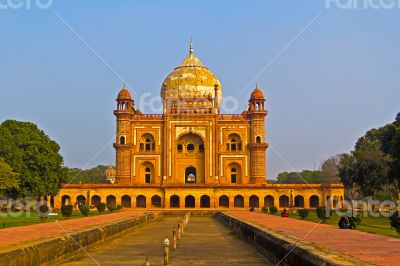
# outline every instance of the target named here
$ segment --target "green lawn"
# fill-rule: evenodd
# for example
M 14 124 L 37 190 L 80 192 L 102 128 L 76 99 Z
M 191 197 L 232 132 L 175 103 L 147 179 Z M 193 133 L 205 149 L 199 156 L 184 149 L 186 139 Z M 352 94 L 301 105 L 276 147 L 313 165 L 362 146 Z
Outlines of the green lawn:
M 55 220 L 60 220 L 58 221 L 69 219 L 81 218 L 84 217 L 79 210 L 74 210 L 71 217 L 65 218 L 62 216 L 60 211 L 58 212 L 58 216 L 51 216 L 46 219 L 41 219 L 36 212 L 21 212 L 18 217 L 14 217 L 7 213 L 0 212 L 0 229 L 3 228 L 13 227 L 20 226 L 36 224 L 40 223 L 51 222 Z M 88 216 L 95 216 L 100 214 L 95 210 L 91 210 Z M 107 210 L 102 214 L 106 214 L 111 213 Z M 17 213 L 12 213 L 12 215 L 17 215 Z
M 361 224 L 357 226 L 357 230 L 366 232 L 374 234 L 378 234 L 393 237 L 400 238 L 400 236 L 395 229 L 391 228 L 390 222 L 388 218 L 383 216 L 377 217 L 367 216 L 369 217 L 362 217 Z M 338 223 L 340 218 L 334 211 L 332 215 L 329 219 L 327 219 L 325 223 L 338 227 Z M 304 220 L 318 223 L 321 220 L 317 216 L 316 212 L 310 209 L 308 217 Z M 301 219 L 296 212 L 290 211 L 290 218 Z M 280 216 L 280 212 L 274 214 Z

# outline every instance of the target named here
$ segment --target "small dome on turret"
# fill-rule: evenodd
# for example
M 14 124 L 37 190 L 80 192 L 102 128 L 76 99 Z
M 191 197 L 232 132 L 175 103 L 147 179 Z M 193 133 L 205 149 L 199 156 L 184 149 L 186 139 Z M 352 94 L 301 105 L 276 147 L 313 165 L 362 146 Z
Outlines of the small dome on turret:
M 264 95 L 262 91 L 259 88 L 257 83 L 256 86 L 256 87 L 251 94 L 251 98 L 249 99 L 264 99 Z
M 131 99 L 131 94 L 126 86 L 125 84 L 121 90 L 118 95 L 118 99 Z

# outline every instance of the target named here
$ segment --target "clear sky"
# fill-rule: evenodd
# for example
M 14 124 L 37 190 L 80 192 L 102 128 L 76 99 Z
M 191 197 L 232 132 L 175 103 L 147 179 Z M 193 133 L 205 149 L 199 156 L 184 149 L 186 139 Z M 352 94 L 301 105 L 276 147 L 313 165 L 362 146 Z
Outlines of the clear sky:
M 47 9 L 40 9 L 35 0 L 28 0 L 22 8 L 8 5 L 22 1 L 0 0 L 0 51 L 0 121 L 11 119 L 34 122 L 61 145 L 65 164 L 71 167 L 81 167 L 114 162 L 113 138 L 115 130 L 114 108 L 116 95 L 123 84 L 117 75 L 133 89 L 136 102 L 140 102 L 140 95 L 150 93 L 154 100 L 158 96 L 163 78 L 187 56 L 189 39 L 193 38 L 195 53 L 218 78 L 223 86 L 223 95 L 238 102 L 236 109 L 233 101 L 226 102 L 226 109 L 239 114 L 244 108 L 255 83 L 240 95 L 266 66 L 266 71 L 256 79 L 266 96 L 269 113 L 266 126 L 267 139 L 273 149 L 268 149 L 267 165 L 268 179 L 283 171 L 319 168 L 322 160 L 332 155 L 350 151 L 357 139 L 369 129 L 393 121 L 400 108 L 399 68 L 400 56 L 400 8 L 368 8 L 342 9 L 332 1 L 329 9 L 323 1 L 222 1 L 53 1 Z M 82 39 L 109 67 L 104 64 L 83 44 Z M 154 108 L 142 105 L 143 112 L 154 112 Z M 69 30 L 60 20 L 69 25 Z M 72 31 L 79 35 L 80 41 Z

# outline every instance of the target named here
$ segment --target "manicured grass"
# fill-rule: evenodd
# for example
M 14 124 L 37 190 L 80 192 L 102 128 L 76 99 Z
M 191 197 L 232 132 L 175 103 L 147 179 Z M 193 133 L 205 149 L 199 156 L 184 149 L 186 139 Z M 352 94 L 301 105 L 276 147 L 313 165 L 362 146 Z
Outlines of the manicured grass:
M 46 219 L 41 219 L 35 211 L 30 212 L 10 213 L 12 214 L 0 212 L 0 229 L 3 228 L 14 227 L 28 225 L 50 222 L 57 220 L 61 221 L 63 220 L 80 218 L 84 217 L 79 210 L 74 210 L 71 217 L 65 218 L 62 216 L 61 211 L 58 211 L 58 216 L 50 216 Z M 91 210 L 88 216 L 93 216 L 100 215 L 96 210 Z M 107 209 L 102 215 L 110 213 Z
M 379 217 L 374 217 L 370 216 L 364 217 L 361 213 L 362 219 L 361 224 L 358 225 L 356 229 L 357 230 L 374 234 L 378 234 L 393 237 L 400 238 L 400 236 L 395 229 L 391 228 L 389 218 L 381 216 Z M 327 224 L 338 227 L 338 223 L 340 218 L 340 216 L 334 212 L 333 212 L 331 217 L 324 222 Z M 310 210 L 308 217 L 303 220 L 317 223 L 321 221 L 314 210 Z M 290 218 L 301 219 L 301 217 L 294 211 L 290 211 Z M 280 211 L 274 215 L 280 216 Z

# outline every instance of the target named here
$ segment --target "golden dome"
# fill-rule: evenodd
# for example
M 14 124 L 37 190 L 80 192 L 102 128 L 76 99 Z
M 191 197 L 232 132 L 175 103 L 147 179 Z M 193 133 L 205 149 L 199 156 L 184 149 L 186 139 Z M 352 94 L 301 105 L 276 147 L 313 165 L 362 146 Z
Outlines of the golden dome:
M 129 91 L 125 85 L 124 85 L 122 89 L 121 90 L 118 95 L 118 99 L 131 99 L 131 95 Z
M 251 99 L 264 99 L 264 97 L 263 93 L 259 88 L 257 83 L 256 86 L 256 87 L 251 94 Z
M 218 90 L 221 91 L 221 87 L 220 83 L 213 73 L 210 71 L 202 63 L 194 54 L 192 46 L 192 43 L 190 43 L 189 55 L 184 59 L 182 63 L 169 74 L 164 81 L 161 91 L 161 97 L 164 98 L 164 90 L 166 90 L 167 97 L 191 97 L 195 98 L 200 97 L 208 97 L 210 94 L 214 99 L 215 95 L 215 85 L 218 85 Z M 222 93 L 219 93 L 219 101 L 221 101 Z

